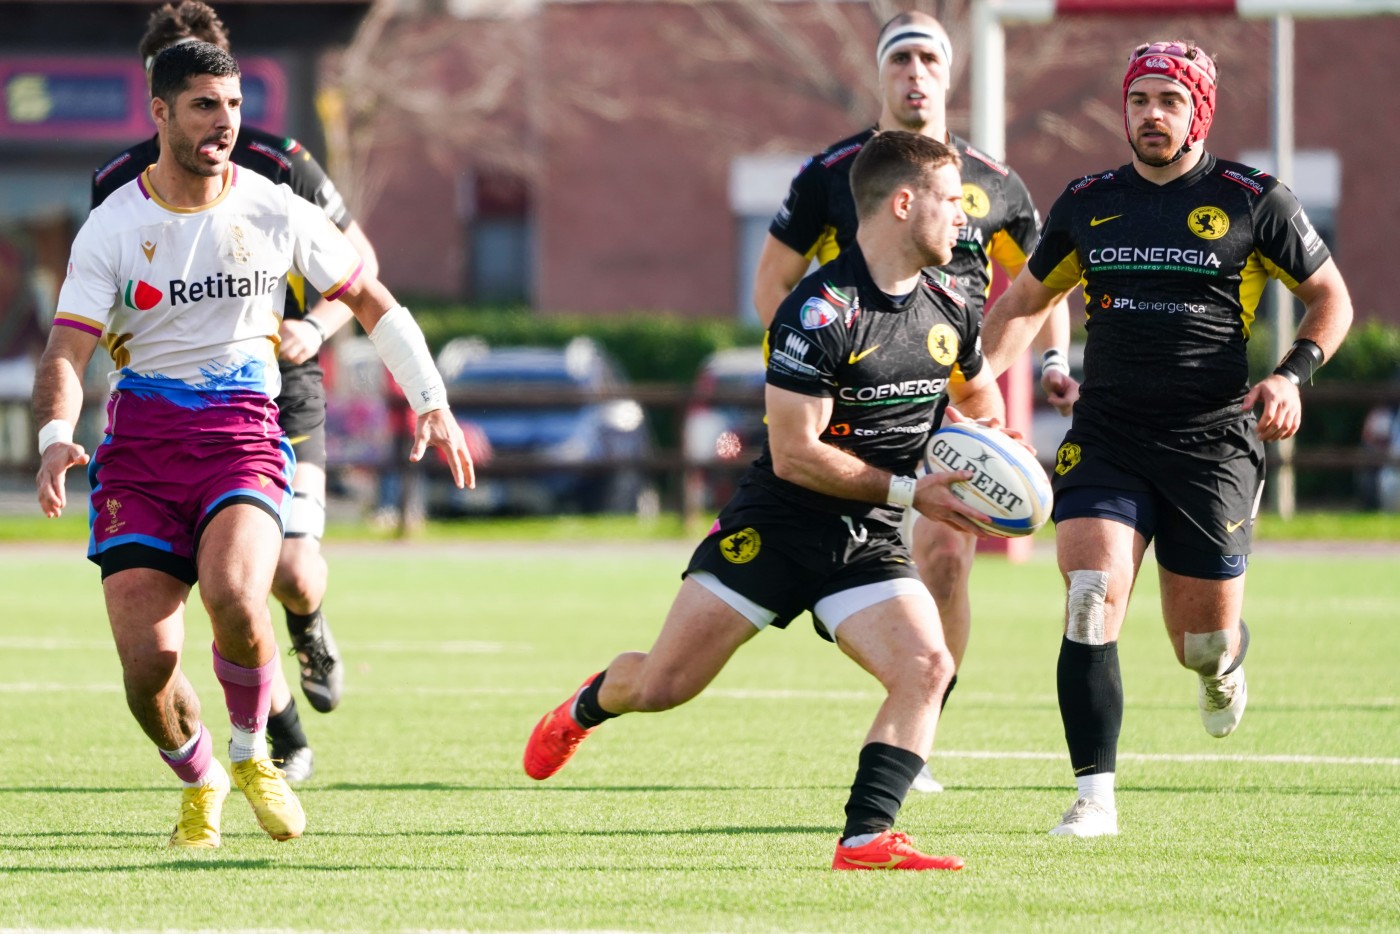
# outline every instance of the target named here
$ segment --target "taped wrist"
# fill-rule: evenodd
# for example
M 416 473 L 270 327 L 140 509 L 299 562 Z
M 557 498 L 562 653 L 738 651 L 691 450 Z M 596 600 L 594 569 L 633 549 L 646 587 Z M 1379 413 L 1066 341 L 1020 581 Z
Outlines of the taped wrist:
M 896 475 L 891 477 L 887 498 L 887 504 L 905 507 L 912 507 L 917 480 L 913 477 Z
M 1041 360 L 1041 372 L 1058 371 L 1066 376 L 1070 375 L 1068 357 L 1065 352 L 1057 348 L 1052 348 L 1043 352 Z
M 307 324 L 318 334 L 321 343 L 324 343 L 328 336 L 327 332 L 322 324 L 313 317 L 307 315 L 302 320 Z
M 38 448 L 41 456 L 47 447 L 55 443 L 72 443 L 74 435 L 74 425 L 66 420 L 54 419 L 43 425 L 38 434 Z
M 1273 373 L 1285 377 L 1296 386 L 1310 382 L 1314 373 L 1320 368 L 1324 361 L 1324 355 L 1319 345 L 1310 339 L 1298 339 L 1293 345 Z
M 445 386 L 434 364 L 422 333 L 407 309 L 399 305 L 382 316 L 369 336 L 379 356 L 404 392 L 411 407 L 419 415 L 447 407 Z

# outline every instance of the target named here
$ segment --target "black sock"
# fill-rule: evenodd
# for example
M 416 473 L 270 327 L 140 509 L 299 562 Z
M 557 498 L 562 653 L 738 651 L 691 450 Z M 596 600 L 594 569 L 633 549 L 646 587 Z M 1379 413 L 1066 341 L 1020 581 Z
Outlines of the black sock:
M 322 616 L 320 606 L 310 614 L 306 615 L 297 614 L 284 606 L 286 621 L 289 632 L 295 635 L 302 635 Z
M 590 729 L 609 719 L 619 716 L 602 708 L 597 699 L 606 675 L 606 670 L 598 675 L 579 692 L 575 706 L 574 715 L 576 722 L 585 729 Z
M 278 713 L 269 715 L 267 722 L 267 737 L 273 749 L 280 755 L 295 749 L 309 745 L 301 724 L 294 699 L 291 699 L 285 709 Z
M 957 674 L 954 673 L 942 697 L 940 708 L 940 713 L 944 709 L 953 690 L 957 683 Z
M 891 828 L 897 813 L 914 780 L 924 765 L 924 760 L 909 750 L 873 741 L 861 749 L 857 774 L 845 809 L 846 821 L 841 840 L 864 834 L 880 833 Z
M 1057 668 L 1057 684 L 1060 710 L 1073 770 L 1076 776 L 1114 772 L 1116 767 L 1116 749 L 1123 719 L 1123 691 L 1116 642 L 1098 646 L 1085 645 L 1063 638 Z

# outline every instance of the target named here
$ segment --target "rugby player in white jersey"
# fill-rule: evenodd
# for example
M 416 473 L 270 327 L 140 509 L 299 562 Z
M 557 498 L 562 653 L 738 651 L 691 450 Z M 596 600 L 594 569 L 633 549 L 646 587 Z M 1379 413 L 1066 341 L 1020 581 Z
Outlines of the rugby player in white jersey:
M 128 707 L 185 787 L 171 846 L 217 847 L 230 776 L 213 756 L 211 734 L 201 721 L 199 700 L 181 669 L 184 605 L 195 581 L 213 625 L 213 667 L 224 693 L 232 731 L 229 753 L 234 784 L 243 791 L 264 831 L 279 841 L 302 835 L 306 819 L 300 803 L 267 752 L 265 730 L 276 650 L 268 607 L 294 465 L 291 447 L 277 425 L 278 335 L 288 272 L 301 275 L 327 299 L 341 299 L 352 309 L 419 416 L 411 460 L 419 460 L 430 444 L 444 451 L 458 486 L 474 484 L 472 462 L 421 333 L 408 313 L 363 267 L 353 247 L 315 205 L 228 161 L 241 119 L 239 66 L 230 54 L 209 43 L 189 42 L 167 48 L 153 62 L 151 113 L 161 141 L 158 161 L 93 212 L 75 239 L 50 338 L 36 378 L 34 404 L 41 459 L 36 488 L 43 513 L 56 517 L 67 504 L 65 478 L 68 468 L 87 464 L 91 483 L 89 559 L 100 566 L 107 610 L 123 672 Z M 82 401 L 81 375 L 100 340 L 113 358 L 106 436 L 91 457 L 72 437 Z

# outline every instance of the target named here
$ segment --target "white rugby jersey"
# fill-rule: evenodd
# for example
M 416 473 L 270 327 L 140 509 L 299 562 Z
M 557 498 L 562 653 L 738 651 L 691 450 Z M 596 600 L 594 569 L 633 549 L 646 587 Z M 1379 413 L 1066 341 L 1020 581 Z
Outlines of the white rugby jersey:
M 275 398 L 281 386 L 276 359 L 288 272 L 299 273 L 327 299 L 339 297 L 358 277 L 362 262 L 350 242 L 330 224 L 321 208 L 255 173 L 230 164 L 220 197 L 199 208 L 178 208 L 160 200 L 149 180 L 149 168 L 94 209 L 74 240 L 54 322 L 101 336 L 115 364 L 110 379 L 112 389 L 138 389 L 166 396 L 246 390 Z

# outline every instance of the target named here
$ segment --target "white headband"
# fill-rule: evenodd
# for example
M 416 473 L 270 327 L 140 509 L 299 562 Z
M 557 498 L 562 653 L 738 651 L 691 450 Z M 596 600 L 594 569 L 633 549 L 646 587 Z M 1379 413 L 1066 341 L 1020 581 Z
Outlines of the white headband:
M 155 59 L 159 54 L 167 49 L 187 43 L 204 41 L 194 36 L 186 36 L 171 43 L 154 54 L 146 57 L 145 62 L 145 67 L 148 77 L 152 70 Z
M 945 64 L 951 69 L 952 65 L 952 51 L 947 37 L 940 32 L 935 31 L 926 26 L 911 24 L 891 30 L 889 37 L 882 42 L 877 51 L 877 69 L 882 67 L 887 58 L 896 51 L 912 45 L 932 45 L 942 57 Z

